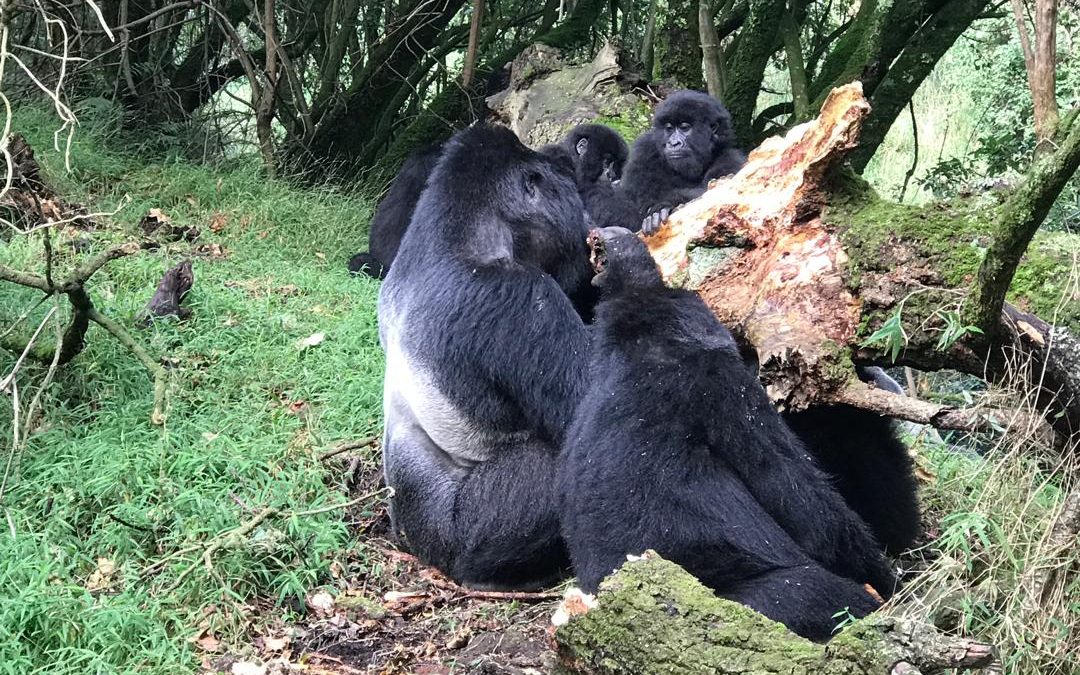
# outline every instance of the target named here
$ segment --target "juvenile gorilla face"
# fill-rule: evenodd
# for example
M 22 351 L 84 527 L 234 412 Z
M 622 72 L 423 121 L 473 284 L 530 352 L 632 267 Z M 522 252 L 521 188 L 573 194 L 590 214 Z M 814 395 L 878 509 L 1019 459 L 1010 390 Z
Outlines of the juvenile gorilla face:
M 567 144 L 577 158 L 578 181 L 585 184 L 604 183 L 613 183 L 619 180 L 628 155 L 627 145 L 620 135 L 610 128 L 596 124 L 586 124 L 573 128 L 567 138 Z
M 703 176 L 718 149 L 725 143 L 730 143 L 731 132 L 729 115 L 720 103 L 707 94 L 691 91 L 680 91 L 667 98 L 657 109 L 654 119 L 653 127 L 659 153 L 666 161 L 673 171 L 689 179 L 696 180 Z

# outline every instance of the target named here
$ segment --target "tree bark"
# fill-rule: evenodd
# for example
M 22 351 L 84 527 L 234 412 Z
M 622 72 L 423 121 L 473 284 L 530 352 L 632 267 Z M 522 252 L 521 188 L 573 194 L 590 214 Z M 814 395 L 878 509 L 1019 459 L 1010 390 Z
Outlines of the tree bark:
M 1036 150 L 1038 156 L 1050 148 L 1049 143 L 1053 136 L 1058 120 L 1058 108 L 1055 91 L 1057 0 L 1036 0 L 1034 25 L 1035 45 L 1033 49 L 1024 16 L 1025 10 L 1023 0 L 1011 0 L 1020 43 L 1022 48 L 1027 78 L 1032 98 L 1037 143 Z
M 484 10 L 484 0 L 473 0 L 473 6 L 470 24 L 469 39 L 462 74 L 462 86 L 467 89 L 471 87 L 475 69 L 480 28 Z
M 781 32 L 783 39 L 787 61 L 793 100 L 795 122 L 803 122 L 811 117 L 807 76 L 803 59 L 800 37 L 800 27 L 790 12 L 785 12 L 781 27 Z
M 875 616 L 853 623 L 824 645 L 812 643 L 787 631 L 785 627 L 740 604 L 719 598 L 682 568 L 647 550 L 642 558 L 629 561 L 602 583 L 597 597 L 570 595 L 555 616 L 558 673 L 633 675 L 644 673 L 743 675 L 747 673 L 798 675 L 887 675 L 905 672 L 934 672 L 946 668 L 984 668 L 998 662 L 994 646 L 941 634 L 931 627 Z M 902 663 L 916 670 L 896 670 Z
M 657 16 L 657 0 L 650 0 L 648 11 L 646 24 L 641 51 L 641 60 L 645 77 L 650 80 L 654 75 L 655 69 L 655 35 Z
M 748 12 L 739 32 L 737 47 L 725 66 L 729 76 L 723 99 L 731 115 L 736 137 L 745 148 L 753 146 L 752 129 L 752 120 L 766 65 L 773 52 L 785 6 L 784 0 L 751 0 L 748 4 Z
M 1078 107 L 1070 127 L 1053 154 L 1037 159 L 1021 187 L 1011 195 L 999 213 L 991 242 L 977 276 L 976 302 L 971 313 L 974 324 L 989 332 L 996 331 L 1007 291 L 1023 255 L 1057 197 L 1080 166 L 1080 124 Z
M 714 22 L 714 12 L 711 0 L 699 0 L 698 11 L 698 22 L 705 80 L 708 93 L 718 99 L 723 96 L 724 86 L 724 79 L 722 65 L 722 56 L 719 49 L 719 39 Z
M 928 20 L 911 33 L 895 60 L 883 60 L 888 57 L 883 52 L 871 57 L 870 62 L 879 70 L 874 88 L 867 90 L 874 113 L 863 126 L 860 145 L 851 155 L 851 164 L 859 171 L 865 168 L 897 118 L 922 83 L 939 61 L 960 36 L 986 8 L 988 0 L 949 0 Z M 868 82 L 872 77 L 862 76 L 859 81 Z M 889 31 L 899 31 L 889 22 Z

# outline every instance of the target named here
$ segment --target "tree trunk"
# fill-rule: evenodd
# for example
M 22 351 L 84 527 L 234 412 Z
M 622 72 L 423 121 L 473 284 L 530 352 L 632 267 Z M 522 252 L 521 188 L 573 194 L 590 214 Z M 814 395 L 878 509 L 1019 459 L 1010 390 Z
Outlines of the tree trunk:
M 340 104 L 324 116 L 307 144 L 292 142 L 289 149 L 289 159 L 302 167 L 319 167 L 319 174 L 323 173 L 328 162 L 340 166 L 346 174 L 353 175 L 369 166 L 371 159 L 360 156 L 370 129 L 375 127 L 383 114 L 393 114 L 387 109 L 410 72 L 438 42 L 445 27 L 464 4 L 464 0 L 435 0 L 421 6 L 402 20 L 402 25 L 389 32 L 381 43 L 372 48 L 363 72 L 359 73 Z M 313 111 L 316 118 L 320 117 L 320 111 Z
M 714 12 L 711 0 L 699 0 L 698 21 L 704 73 L 708 93 L 718 99 L 722 98 L 725 85 L 721 61 L 722 57 L 719 48 L 719 39 L 714 22 Z
M 1058 121 L 1058 108 L 1055 91 L 1057 0 L 1036 0 L 1034 25 L 1035 45 L 1033 50 L 1024 16 L 1025 8 L 1022 0 L 1011 0 L 1020 41 L 1024 57 L 1025 69 L 1032 98 L 1037 143 L 1036 148 L 1037 156 L 1052 149 L 1051 141 Z
M 467 89 L 471 87 L 474 74 L 480 30 L 484 9 L 484 0 L 473 0 L 473 6 L 470 24 L 469 39 L 462 74 L 462 86 Z
M 955 668 L 980 668 L 996 664 L 996 650 L 989 645 L 943 635 L 931 627 L 875 616 L 854 623 L 825 645 L 812 643 L 787 631 L 785 627 L 737 603 L 719 598 L 687 572 L 649 550 L 642 558 L 625 563 L 616 573 L 604 581 L 594 601 L 590 596 L 570 595 L 557 613 L 555 637 L 559 661 L 557 673 L 636 675 L 642 673 L 744 675 L 748 673 L 798 675 L 885 675 Z
M 731 114 L 733 126 L 738 140 L 745 147 L 753 147 L 752 120 L 766 65 L 773 52 L 785 6 L 784 0 L 751 0 L 746 17 L 739 32 L 737 47 L 726 65 L 726 71 L 729 75 L 723 99 Z
M 805 121 L 811 117 L 808 89 L 808 82 L 802 52 L 800 36 L 800 27 L 790 12 L 785 12 L 781 27 L 781 32 L 788 64 L 788 68 L 793 100 L 794 116 L 794 121 L 799 122 Z
M 653 79 L 655 71 L 655 35 L 657 16 L 657 0 L 650 0 L 648 11 L 647 19 L 641 51 L 641 61 L 643 65 L 644 76 L 648 79 Z
M 984 12 L 988 4 L 988 0 L 950 0 L 911 36 L 897 57 L 880 77 L 869 98 L 874 112 L 862 129 L 860 147 L 853 152 L 851 158 L 852 165 L 860 171 L 867 165 L 897 118 L 925 79 L 948 50 L 978 16 Z

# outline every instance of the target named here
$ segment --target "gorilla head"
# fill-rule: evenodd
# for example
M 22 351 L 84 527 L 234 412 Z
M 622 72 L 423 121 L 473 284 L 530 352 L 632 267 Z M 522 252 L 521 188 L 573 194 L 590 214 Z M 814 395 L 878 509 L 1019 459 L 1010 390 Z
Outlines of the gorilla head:
M 675 172 L 689 179 L 700 180 L 721 149 L 733 146 L 734 140 L 729 113 L 719 101 L 705 93 L 688 90 L 682 90 L 671 95 L 659 105 L 654 116 L 653 127 L 661 155 Z
M 628 155 L 628 148 L 626 143 L 618 133 L 608 127 L 597 124 L 585 124 L 574 127 L 563 141 L 564 148 L 573 156 L 579 185 L 594 184 L 600 182 L 613 183 L 619 180 Z
M 559 161 L 525 147 L 509 128 L 476 124 L 457 134 L 449 141 L 416 211 L 443 219 L 447 243 L 478 262 L 487 263 L 502 258 L 533 266 L 551 275 L 562 288 L 569 292 L 579 287 L 588 274 L 585 240 L 587 232 L 583 206 L 573 180 Z
M 663 287 L 662 279 L 653 259 L 642 241 L 627 228 L 615 226 L 593 229 L 588 236 L 587 243 L 591 251 L 590 262 L 595 272 L 592 282 L 606 296 L 615 295 L 628 288 L 654 288 Z

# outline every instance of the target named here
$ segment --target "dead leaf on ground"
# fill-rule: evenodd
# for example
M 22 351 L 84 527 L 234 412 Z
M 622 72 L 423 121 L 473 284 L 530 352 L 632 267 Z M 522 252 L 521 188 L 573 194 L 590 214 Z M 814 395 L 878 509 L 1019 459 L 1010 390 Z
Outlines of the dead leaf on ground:
M 227 224 L 229 219 L 228 215 L 220 212 L 216 212 L 211 216 L 209 227 L 215 234 L 221 233 Z
M 192 640 L 201 651 L 213 653 L 218 652 L 221 647 L 220 641 L 208 630 L 203 630 Z
M 92 593 L 98 591 L 103 590 L 112 585 L 116 567 L 115 562 L 105 557 L 99 557 L 97 560 L 97 567 L 87 580 L 86 589 Z
M 322 332 L 317 332 L 297 342 L 297 348 L 302 351 L 309 348 L 317 346 L 323 342 L 326 338 L 326 334 Z

